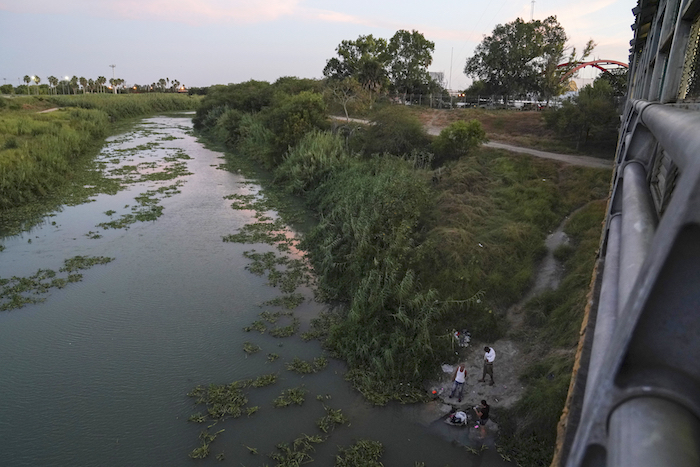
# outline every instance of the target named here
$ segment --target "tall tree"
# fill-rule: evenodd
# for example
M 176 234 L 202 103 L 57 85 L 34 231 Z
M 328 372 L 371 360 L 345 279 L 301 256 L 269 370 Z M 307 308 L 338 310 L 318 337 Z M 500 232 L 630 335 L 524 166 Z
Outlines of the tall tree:
M 77 76 L 73 76 L 69 81 L 71 89 L 73 90 L 73 94 L 77 94 L 77 92 L 79 85 L 79 79 Z
M 372 93 L 377 93 L 388 86 L 388 75 L 387 68 L 390 61 L 390 56 L 388 50 L 388 42 L 382 38 L 375 38 L 372 34 L 365 36 L 359 36 L 357 40 L 353 41 L 344 40 L 336 49 L 338 56 L 329 59 L 322 73 L 330 80 L 342 81 L 348 78 L 353 78 L 365 89 L 369 91 L 370 107 L 372 106 Z
M 398 91 L 403 91 L 404 94 L 419 92 L 429 86 L 431 81 L 427 68 L 432 62 L 432 53 L 435 47 L 434 42 L 427 40 L 422 34 L 415 30 L 410 32 L 406 30 L 398 30 L 390 40 L 388 49 L 391 59 L 389 68 L 393 88 Z
M 58 79 L 54 76 L 49 76 L 48 79 L 49 84 L 54 93 L 57 93 L 57 91 L 56 87 L 58 83 Z
M 86 92 L 87 84 L 88 83 L 86 78 L 84 77 L 80 77 L 79 80 L 79 82 L 82 88 L 83 94 L 87 93 Z
M 542 77 L 545 73 L 548 61 L 551 62 L 552 57 L 561 57 L 567 38 L 564 30 L 554 15 L 543 20 L 525 22 L 520 18 L 504 25 L 497 25 L 490 36 L 485 37 L 475 50 L 474 55 L 467 60 L 464 71 L 469 76 L 483 80 L 490 87 L 504 96 L 506 103 L 509 95 L 517 93 L 538 92 L 542 87 Z
M 32 80 L 32 77 L 28 76 L 30 75 L 25 75 L 23 79 L 27 86 L 27 94 L 29 94 L 29 84 Z
M 36 86 L 36 93 L 38 96 L 39 92 L 39 83 L 41 82 L 41 78 L 37 75 L 33 75 L 35 76 L 32 76 L 32 80 L 35 82 Z
M 104 92 L 104 85 L 105 85 L 107 81 L 105 77 L 103 76 L 98 76 L 97 80 L 96 81 L 97 85 L 100 86 L 101 92 Z
M 545 51 L 544 56 L 544 70 L 540 78 L 540 92 L 548 104 L 552 97 L 557 96 L 569 89 L 571 79 L 563 79 L 570 72 L 581 62 L 585 60 L 592 52 L 596 44 L 590 39 L 584 49 L 581 55 L 577 57 L 576 48 L 572 47 L 568 58 L 564 58 L 565 49 L 563 44 L 557 46 Z M 567 61 L 564 66 L 560 65 L 563 61 Z

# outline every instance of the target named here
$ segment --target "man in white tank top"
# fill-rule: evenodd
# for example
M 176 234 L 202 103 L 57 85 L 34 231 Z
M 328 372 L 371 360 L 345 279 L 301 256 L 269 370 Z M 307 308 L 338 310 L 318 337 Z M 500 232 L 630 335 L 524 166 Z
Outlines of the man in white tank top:
M 462 397 L 464 384 L 466 380 L 467 375 L 467 371 L 464 364 L 460 363 L 453 373 L 453 381 L 454 379 L 453 387 L 451 393 L 449 397 L 453 398 L 457 390 L 459 391 L 458 402 L 462 402 Z

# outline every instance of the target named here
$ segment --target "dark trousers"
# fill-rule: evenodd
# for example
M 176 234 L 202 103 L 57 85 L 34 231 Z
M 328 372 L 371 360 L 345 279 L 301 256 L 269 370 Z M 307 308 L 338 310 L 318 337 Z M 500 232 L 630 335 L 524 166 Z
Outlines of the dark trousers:
M 485 362 L 483 368 L 482 380 L 485 380 L 487 373 L 490 377 L 492 382 L 494 381 L 493 374 L 493 363 L 489 363 Z

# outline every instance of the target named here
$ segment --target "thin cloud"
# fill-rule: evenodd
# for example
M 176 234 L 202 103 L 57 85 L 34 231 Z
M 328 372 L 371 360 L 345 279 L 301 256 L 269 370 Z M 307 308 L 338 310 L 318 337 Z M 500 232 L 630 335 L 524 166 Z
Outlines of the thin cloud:
M 198 25 L 227 22 L 246 23 L 257 23 L 273 21 L 286 16 L 292 16 L 298 11 L 301 0 L 267 0 L 263 2 L 252 2 L 248 0 L 122 0 L 118 2 L 99 0 L 66 0 L 59 2 L 52 0 L 34 0 L 30 2 L 12 2 L 8 0 L 0 0 L 0 9 L 17 13 L 44 14 L 80 14 L 108 18 L 175 22 Z

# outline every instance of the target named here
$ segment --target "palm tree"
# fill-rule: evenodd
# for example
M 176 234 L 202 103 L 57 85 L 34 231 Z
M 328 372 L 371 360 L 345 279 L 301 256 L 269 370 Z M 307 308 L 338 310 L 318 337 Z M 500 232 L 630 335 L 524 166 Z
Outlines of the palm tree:
M 83 94 L 85 94 L 86 90 L 87 83 L 87 79 L 84 77 L 80 77 L 79 80 L 80 85 L 82 86 Z
M 101 90 L 101 92 L 104 92 L 104 86 L 107 81 L 105 77 L 103 76 L 99 76 L 97 79 L 96 83 L 100 86 Z
M 162 93 L 165 89 L 166 84 L 166 80 L 161 78 L 158 82 L 161 91 Z
M 28 76 L 30 75 L 25 75 L 23 79 L 27 86 L 27 94 L 29 94 L 29 84 L 32 80 L 32 77 Z
M 41 79 L 38 75 L 34 75 L 32 78 L 35 83 L 36 83 L 37 87 L 37 96 L 39 93 L 39 88 L 38 86 L 41 81 Z
M 52 89 L 57 93 L 57 91 L 56 87 L 58 83 L 58 79 L 54 76 L 49 76 L 48 79 L 49 84 Z
M 70 80 L 70 87 L 72 88 L 73 92 L 73 94 L 77 94 L 78 84 L 78 78 L 77 76 L 73 76 Z
M 88 88 L 91 93 L 95 92 L 94 91 L 95 82 L 93 79 L 89 79 L 88 82 Z

